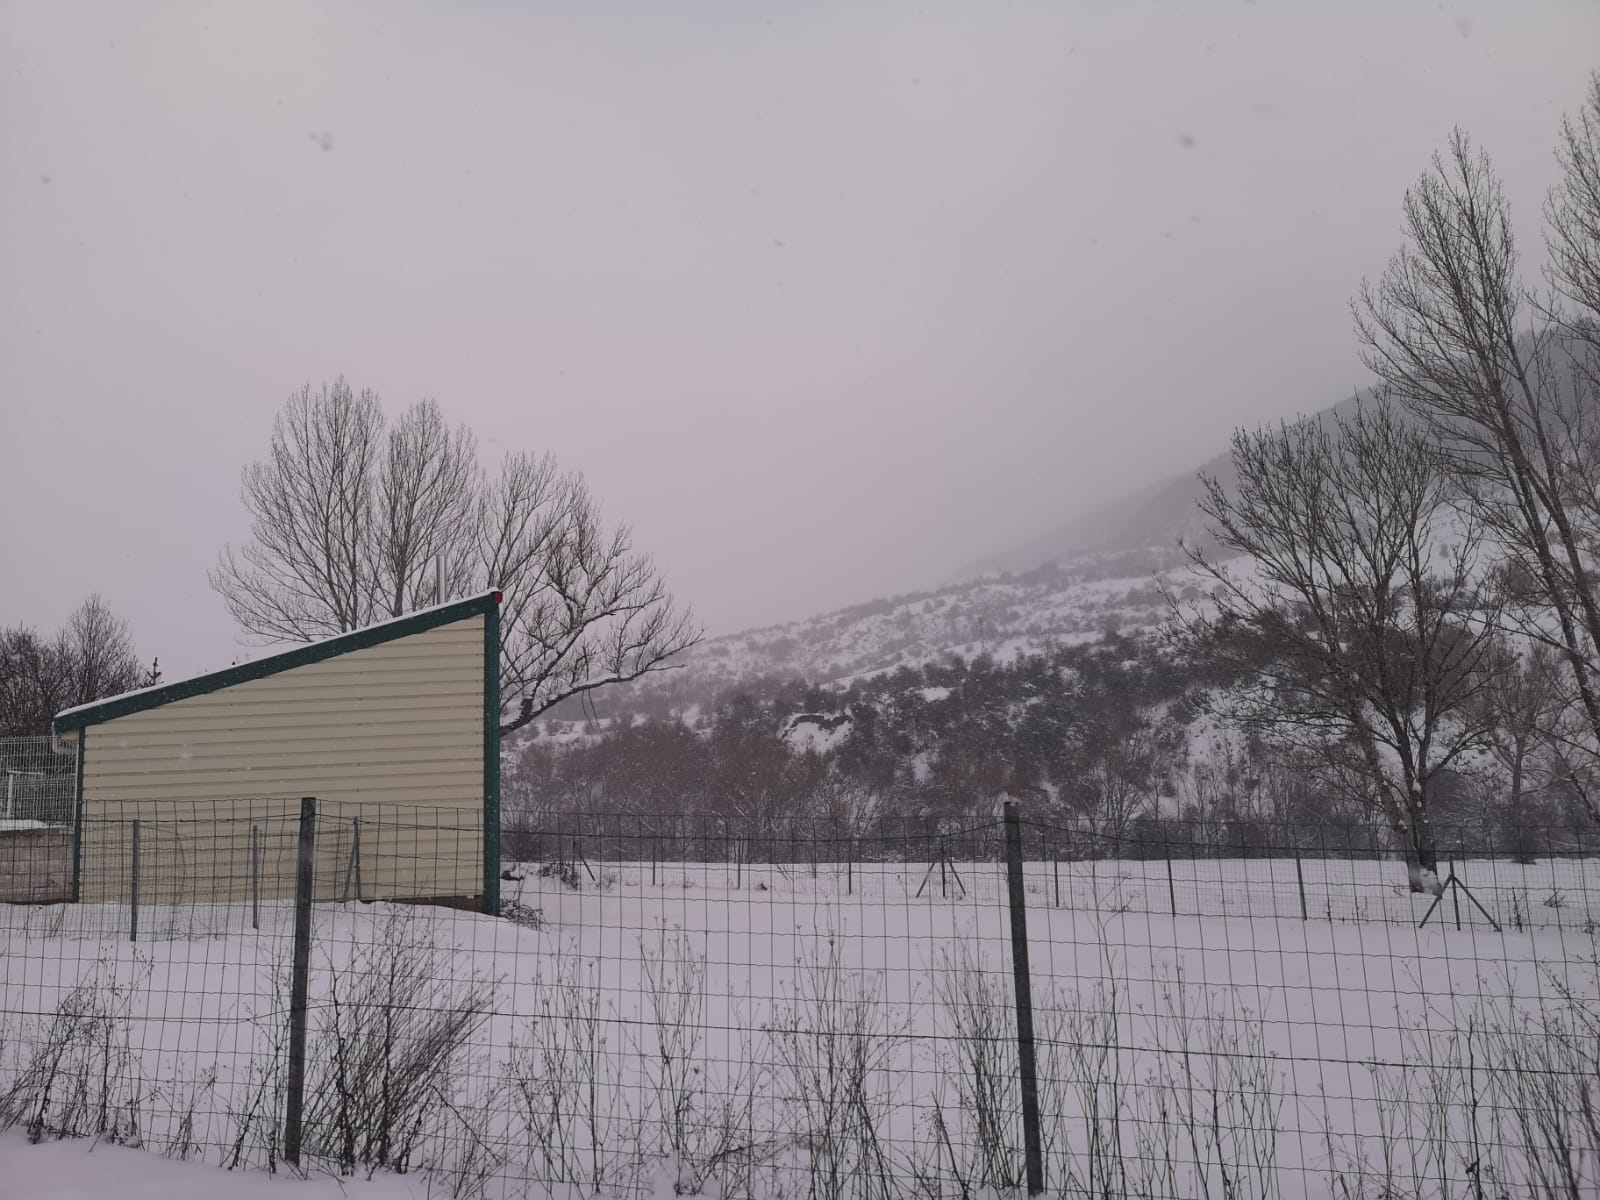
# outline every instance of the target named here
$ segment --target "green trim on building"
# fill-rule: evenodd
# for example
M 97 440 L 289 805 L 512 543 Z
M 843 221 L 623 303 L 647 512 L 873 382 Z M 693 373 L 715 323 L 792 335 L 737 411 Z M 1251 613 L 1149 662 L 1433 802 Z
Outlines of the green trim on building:
M 261 659 L 183 681 L 115 697 L 57 715 L 53 724 L 56 734 L 72 730 L 85 730 L 90 726 L 298 668 L 437 628 L 482 613 L 495 628 L 495 642 L 498 647 L 498 591 L 494 591 L 278 653 Z M 498 743 L 498 663 L 496 659 L 494 722 L 496 747 Z M 83 748 L 80 744 L 80 779 Z
M 484 623 L 484 717 L 483 820 L 484 856 L 483 907 L 486 914 L 498 916 L 500 911 L 500 727 L 501 705 L 500 680 L 500 624 L 498 604 L 487 610 Z

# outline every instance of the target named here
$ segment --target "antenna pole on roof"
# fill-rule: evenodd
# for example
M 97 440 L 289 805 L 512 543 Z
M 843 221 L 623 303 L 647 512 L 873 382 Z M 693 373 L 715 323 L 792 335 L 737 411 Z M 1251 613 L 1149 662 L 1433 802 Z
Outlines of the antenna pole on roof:
M 446 586 L 445 563 L 443 555 L 438 555 L 435 561 L 435 604 L 442 604 L 446 602 Z

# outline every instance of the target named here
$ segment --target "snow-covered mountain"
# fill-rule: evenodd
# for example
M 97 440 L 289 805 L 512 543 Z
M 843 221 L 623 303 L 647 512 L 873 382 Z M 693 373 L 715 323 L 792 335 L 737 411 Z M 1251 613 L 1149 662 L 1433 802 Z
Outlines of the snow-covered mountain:
M 969 578 L 933 591 L 880 599 L 807 619 L 714 639 L 698 647 L 686 671 L 690 674 L 731 679 L 794 674 L 816 682 L 834 683 L 956 654 L 970 658 L 983 653 L 1003 660 L 1053 643 L 1094 640 L 1111 630 L 1151 627 L 1165 618 L 1168 607 L 1158 582 L 1181 568 L 1184 560 L 1175 543 L 1132 549 L 1085 554 L 1020 572 L 997 572 Z
M 881 599 L 813 617 L 707 640 L 685 656 L 682 667 L 627 687 L 607 688 L 590 710 L 559 710 L 552 715 L 568 720 L 616 711 L 684 710 L 706 705 L 720 694 L 769 682 L 799 678 L 821 686 L 842 686 L 857 678 L 960 656 L 1008 659 L 1057 645 L 1097 640 L 1109 632 L 1151 629 L 1169 617 L 1169 605 L 1162 588 L 1191 597 L 1194 581 L 1175 539 L 1165 544 L 1083 554 L 1023 571 L 992 573 L 955 582 L 934 590 Z
M 1198 508 L 1202 472 L 1230 485 L 1233 475 L 1230 455 L 1224 450 L 1185 474 L 1152 484 L 954 573 L 950 582 L 935 589 L 878 599 L 812 617 L 709 639 L 684 656 L 682 667 L 627 687 L 611 688 L 591 702 L 603 710 L 691 709 L 729 691 L 767 681 L 800 678 L 817 685 L 843 685 L 856 678 L 958 656 L 1007 659 L 1059 644 L 1096 640 L 1112 630 L 1131 632 L 1156 627 L 1170 615 L 1163 589 L 1189 599 L 1196 584 L 1178 539 L 1204 545 L 1207 539 Z M 1351 410 L 1354 397 L 1314 415 L 1320 421 Z M 569 720 L 591 714 L 572 704 L 554 714 Z

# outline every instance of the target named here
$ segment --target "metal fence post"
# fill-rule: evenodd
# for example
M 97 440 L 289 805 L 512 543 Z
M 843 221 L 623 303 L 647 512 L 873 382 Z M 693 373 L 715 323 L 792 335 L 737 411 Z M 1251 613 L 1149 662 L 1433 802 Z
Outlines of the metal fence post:
M 1027 1189 L 1029 1196 L 1041 1195 L 1044 1189 L 1028 944 L 1021 827 L 1016 801 L 1006 801 L 1004 805 L 1008 892 L 1019 1062 Z
M 1303 876 L 1301 856 L 1297 853 L 1294 858 L 1301 911 L 1303 921 L 1308 921 L 1308 909 Z
M 130 942 L 137 942 L 141 859 L 141 827 L 140 820 L 136 818 L 131 822 L 131 866 L 130 889 Z
M 289 1023 L 288 1072 L 283 1153 L 285 1161 L 294 1166 L 300 1166 L 304 1084 L 312 903 L 315 872 L 316 799 L 305 796 L 301 807 L 295 887 L 295 914 Z
M 354 892 L 357 901 L 361 901 L 363 897 L 362 876 L 361 841 L 361 818 L 355 817 L 353 821 Z
M 260 927 L 260 884 L 261 866 L 260 857 L 259 826 L 253 824 L 251 828 L 251 891 L 252 927 L 257 931 Z

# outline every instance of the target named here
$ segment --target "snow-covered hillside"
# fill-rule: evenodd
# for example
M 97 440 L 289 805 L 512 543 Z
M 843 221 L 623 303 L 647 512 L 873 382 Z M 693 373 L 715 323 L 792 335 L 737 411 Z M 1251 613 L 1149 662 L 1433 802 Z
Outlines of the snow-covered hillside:
M 1212 588 L 1190 570 L 1179 540 L 1216 552 L 1197 507 L 1204 473 L 1230 488 L 1234 478 L 1231 456 L 1224 450 L 1183 475 L 1150 483 L 1052 530 L 965 567 L 941 588 L 873 600 L 800 620 L 710 638 L 684 655 L 679 668 L 560 707 L 550 715 L 564 724 L 614 712 L 699 708 L 726 692 L 764 681 L 799 679 L 821 686 L 846 685 L 854 679 L 959 656 L 969 659 L 984 654 L 1003 661 L 1049 648 L 1098 640 L 1109 632 L 1150 630 L 1171 616 L 1163 589 L 1186 601 Z M 1304 419 L 1326 422 L 1353 412 L 1359 397 L 1351 397 Z
M 599 703 L 603 711 L 649 708 L 667 698 L 679 710 L 706 703 L 718 694 L 758 680 L 800 678 L 819 685 L 843 685 L 862 677 L 961 656 L 968 659 L 984 654 L 1003 661 L 1051 647 L 1098 640 L 1108 632 L 1150 630 L 1171 616 L 1164 588 L 1182 598 L 1195 598 L 1197 583 L 1176 543 L 1169 545 L 1083 555 L 1018 573 L 993 573 L 929 591 L 881 599 L 801 620 L 707 640 L 684 657 L 684 666 L 629 687 L 609 689 Z M 569 721 L 589 715 L 575 706 L 552 715 Z

